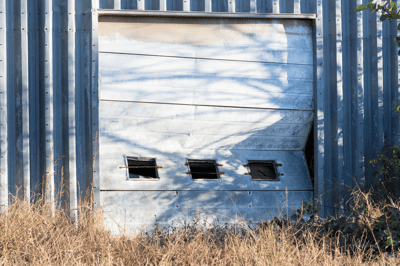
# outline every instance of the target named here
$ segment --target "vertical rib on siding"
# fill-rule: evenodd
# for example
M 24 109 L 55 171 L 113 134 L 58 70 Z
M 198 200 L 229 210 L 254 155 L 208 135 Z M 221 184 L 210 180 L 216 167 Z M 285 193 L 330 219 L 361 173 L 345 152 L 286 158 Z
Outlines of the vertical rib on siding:
M 52 206 L 54 207 L 54 194 L 55 190 L 54 183 L 54 152 L 53 129 L 53 66 L 53 27 L 53 21 L 52 0 L 45 0 L 44 5 L 44 26 L 44 44 L 45 64 L 44 68 L 45 92 L 45 124 L 46 128 L 45 132 L 46 150 L 46 171 L 45 190 L 47 200 L 53 202 Z
M 228 0 L 228 12 L 233 13 L 235 12 L 235 0 Z
M 183 11 L 190 11 L 190 0 L 183 0 Z
M 80 93 L 84 96 L 77 99 L 82 99 L 85 101 L 79 102 L 79 106 L 81 106 L 81 114 L 76 115 L 82 119 L 78 128 L 85 132 L 84 135 L 84 140 L 85 144 L 81 147 L 81 142 L 77 144 L 79 148 L 79 152 L 84 160 L 84 164 L 80 164 L 82 170 L 79 176 L 79 185 L 78 189 L 80 190 L 79 196 L 88 197 L 92 195 L 93 181 L 93 152 L 92 129 L 92 108 L 91 104 L 92 98 L 92 64 L 91 60 L 92 50 L 92 15 L 91 13 L 92 5 L 91 1 L 85 1 L 82 7 L 84 20 L 84 25 L 81 24 L 81 33 L 83 30 L 83 37 L 84 41 L 83 45 L 84 49 L 79 49 L 80 57 L 80 62 L 85 62 L 78 64 L 84 68 L 85 75 L 80 82 L 84 84 L 84 86 L 78 86 L 85 89 Z M 82 135 L 78 134 L 79 138 Z M 81 162 L 80 158 L 77 159 Z M 81 76 L 78 73 L 77 76 Z
M 98 108 L 99 96 L 99 83 L 98 52 L 98 24 L 97 5 L 96 0 L 92 0 L 92 37 L 91 72 L 92 75 L 91 80 L 92 91 L 91 95 L 92 99 L 92 106 L 91 110 L 92 114 L 92 137 L 93 145 L 92 143 L 93 159 L 93 179 L 94 201 L 95 205 L 100 203 L 100 190 L 99 167 L 99 128 L 98 124 L 99 118 Z
M 353 185 L 354 171 L 354 153 L 353 146 L 354 148 L 353 136 L 355 131 L 352 127 L 353 119 L 352 110 L 353 102 L 352 97 L 353 93 L 352 78 L 353 77 L 352 73 L 354 68 L 352 65 L 352 42 L 353 38 L 352 37 L 351 22 L 352 20 L 354 25 L 354 16 L 355 12 L 353 7 L 346 4 L 342 6 L 342 60 L 342 72 L 343 106 L 342 134 L 343 142 L 343 170 L 341 175 L 344 188 L 349 188 Z M 345 206 L 345 211 L 349 210 Z M 338 165 L 342 165 L 339 161 Z M 346 195 L 347 198 L 350 195 Z M 338 119 L 340 121 L 339 116 Z
M 301 12 L 301 0 L 294 0 L 294 13 L 296 14 L 300 14 Z
M 281 0 L 272 0 L 272 6 L 273 4 L 272 9 L 273 13 L 280 13 L 280 9 L 279 7 L 280 3 L 278 2 Z
M 370 27 L 371 27 L 369 15 L 370 11 L 366 12 L 362 12 L 363 18 L 363 45 L 364 79 L 364 121 L 363 125 L 364 137 L 364 162 L 371 158 L 371 147 L 374 141 L 373 136 L 375 132 L 373 130 L 371 121 L 372 119 L 371 90 L 372 90 L 371 77 L 371 57 L 375 56 L 371 52 L 371 48 Z M 372 173 L 370 168 L 365 165 L 364 172 L 366 176 L 364 184 L 368 184 L 368 178 Z
M 250 13 L 257 13 L 257 0 L 250 0 Z
M 7 101 L 8 105 L 8 137 L 7 144 L 10 160 L 8 161 L 9 171 L 9 188 L 8 186 L 9 192 L 17 196 L 21 199 L 23 198 L 23 176 L 22 153 L 22 111 L 21 100 L 22 86 L 21 82 L 22 78 L 21 73 L 21 56 L 20 15 L 20 1 L 6 1 L 6 14 L 13 14 L 10 16 L 6 15 L 7 32 L 6 30 L 7 41 L 13 45 L 7 45 L 7 77 L 7 87 L 12 88 L 8 92 L 8 97 Z
M 212 0 L 205 0 L 205 12 L 212 12 Z
M 137 10 L 145 10 L 145 0 L 137 0 Z
M 399 67 L 400 62 L 398 58 L 398 56 L 394 57 L 396 58 L 397 78 L 396 80 L 397 84 L 397 95 L 395 104 L 400 104 L 400 65 Z M 400 124 L 397 120 L 396 136 L 395 140 L 395 144 L 398 145 L 400 141 Z M 398 37 L 400 37 L 400 31 L 397 30 L 397 28 L 396 29 L 396 34 L 394 34 Z M 400 48 L 400 47 L 396 46 L 397 49 L 395 49 L 396 54 L 399 54 Z M 398 27 L 397 26 L 400 22 L 400 20 L 399 19 L 395 21 L 395 26 Z M 400 1 L 398 0 L 397 1 L 397 5 L 399 5 L 400 3 Z M 399 113 L 395 112 L 397 116 L 397 114 Z
M 43 10 L 39 7 L 43 5 L 37 1 L 28 1 L 27 13 L 28 15 L 28 35 L 29 73 L 29 135 L 30 139 L 29 141 L 30 147 L 29 151 L 30 155 L 30 183 L 31 197 L 32 201 L 41 195 L 41 183 L 42 177 L 45 175 L 44 158 L 45 160 L 44 149 L 43 135 L 44 123 L 43 117 L 44 113 L 43 83 L 41 87 L 44 60 L 42 45 L 40 40 L 43 39 L 43 25 L 42 24 Z M 36 59 L 40 57 L 40 61 Z
M 378 91 L 378 146 L 378 150 L 381 150 L 385 144 L 384 143 L 384 129 L 383 125 L 384 117 L 384 110 L 383 106 L 384 102 L 383 97 L 384 97 L 383 86 L 383 49 L 382 28 L 383 24 L 380 20 L 381 13 L 376 13 L 377 29 L 377 63 Z
M 160 0 L 159 3 L 159 10 L 162 11 L 167 11 L 167 1 L 165 0 Z M 207 3 L 207 0 L 206 1 Z
M 383 40 L 382 48 L 383 46 L 383 89 L 384 123 L 383 125 L 384 129 L 384 133 L 385 145 L 389 145 L 392 143 L 391 136 L 391 108 L 390 104 L 391 100 L 390 98 L 391 94 L 390 81 L 391 77 L 390 66 L 390 61 L 391 57 L 390 50 L 390 38 L 389 25 L 389 21 L 385 21 L 381 23 L 383 28 L 382 30 Z
M 324 86 L 324 50 L 324 42 L 323 37 L 324 31 L 323 22 L 323 0 L 317 0 L 317 14 L 315 34 L 316 43 L 315 44 L 315 60 L 314 66 L 316 70 L 315 81 L 316 79 L 315 85 L 315 109 L 314 130 L 317 132 L 313 134 L 316 136 L 314 145 L 315 157 L 315 168 L 314 191 L 315 204 L 317 204 L 321 209 L 321 213 L 325 212 L 323 195 L 324 191 L 324 163 L 325 157 L 324 142 L 325 138 L 324 137 L 325 115 L 323 107 L 325 93 Z
M 114 0 L 114 9 L 118 10 L 121 9 L 121 0 Z
M 357 168 L 357 180 L 360 185 L 363 185 L 365 181 L 365 177 L 364 172 L 365 172 L 364 159 L 364 60 L 363 56 L 364 54 L 363 50 L 364 45 L 363 20 L 363 16 L 362 12 L 357 12 L 356 16 L 357 22 L 357 112 L 357 137 L 356 151 L 357 155 L 356 158 L 358 158 L 356 166 Z M 363 0 L 357 0 L 357 5 L 362 4 Z
M 342 11 L 341 0 L 336 0 L 336 46 L 337 80 L 337 134 L 338 156 L 338 172 L 337 181 L 341 189 L 344 187 L 343 178 L 343 169 L 344 159 L 343 155 L 344 149 L 344 141 L 343 137 L 344 131 L 344 126 L 343 119 L 344 121 L 343 104 L 344 99 L 343 92 L 343 63 L 342 65 L 343 58 L 342 51 L 343 47 L 342 42 Z M 341 206 L 343 202 L 342 193 L 338 193 L 338 199 Z
M 377 75 L 378 70 L 377 65 L 378 60 L 377 55 L 377 40 L 376 33 L 377 31 L 376 14 L 369 12 L 365 12 L 364 17 L 364 61 L 365 81 L 364 85 L 365 113 L 364 125 L 365 161 L 368 161 L 377 157 L 377 155 L 379 144 L 379 116 L 378 93 L 378 81 L 379 77 Z M 370 166 L 365 166 L 366 185 L 371 185 L 373 181 L 372 175 L 377 170 Z
M 75 107 L 76 102 L 75 71 L 76 65 L 75 54 L 76 56 L 75 45 L 76 40 L 75 37 L 76 32 L 75 19 L 75 0 L 69 0 L 68 3 L 68 117 L 69 139 L 68 137 L 69 149 L 69 197 L 70 201 L 71 217 L 75 219 L 77 212 L 77 206 L 78 198 L 77 187 L 76 154 L 76 117 L 75 113 L 76 105 Z
M 390 26 L 390 53 L 391 57 L 389 58 L 390 62 L 391 79 L 390 82 L 391 94 L 390 99 L 391 97 L 391 103 L 390 103 L 392 115 L 391 117 L 392 131 L 390 132 L 391 136 L 391 145 L 399 145 L 399 126 L 398 113 L 393 110 L 394 105 L 399 103 L 398 99 L 400 95 L 398 89 L 398 56 L 396 56 L 397 52 L 398 52 L 398 48 L 395 41 L 395 37 L 397 36 L 397 23 L 396 25 L 397 20 L 393 20 L 389 22 Z
M 23 185 L 24 199 L 29 202 L 30 194 L 30 153 L 29 130 L 29 78 L 28 45 L 28 15 L 27 0 L 21 0 L 21 50 L 22 82 L 22 129 L 23 161 Z
M 8 123 L 7 114 L 7 106 L 8 108 L 7 99 L 7 70 L 6 66 L 7 62 L 6 47 L 7 43 L 6 40 L 6 0 L 0 0 L 0 153 L 1 151 L 0 164 L 0 210 L 5 210 L 8 205 L 8 149 L 7 145 L 8 141 L 7 128 Z
M 338 174 L 337 169 L 338 156 L 337 133 L 337 77 L 336 72 L 337 68 L 336 63 L 336 24 L 328 22 L 332 21 L 336 22 L 335 13 L 331 11 L 335 9 L 335 2 L 328 0 L 323 0 L 323 10 L 324 30 L 323 34 L 324 44 L 323 52 L 324 62 L 324 88 L 325 92 L 323 101 L 324 121 L 324 147 L 325 151 L 324 172 L 324 201 L 325 215 L 337 215 L 337 205 L 335 201 L 337 197 Z

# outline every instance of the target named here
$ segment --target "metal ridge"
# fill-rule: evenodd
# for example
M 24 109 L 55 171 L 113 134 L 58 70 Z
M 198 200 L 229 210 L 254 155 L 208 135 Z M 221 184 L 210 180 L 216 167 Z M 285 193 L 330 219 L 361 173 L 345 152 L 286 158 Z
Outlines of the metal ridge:
M 128 10 L 120 10 L 102 9 L 97 11 L 98 16 L 153 16 L 176 17 L 185 17 L 208 18 L 243 18 L 276 19 L 298 19 L 315 20 L 318 16 L 315 14 L 300 14 L 284 13 L 280 14 L 264 13 L 238 13 L 216 12 L 194 12 L 172 11 L 160 11 Z

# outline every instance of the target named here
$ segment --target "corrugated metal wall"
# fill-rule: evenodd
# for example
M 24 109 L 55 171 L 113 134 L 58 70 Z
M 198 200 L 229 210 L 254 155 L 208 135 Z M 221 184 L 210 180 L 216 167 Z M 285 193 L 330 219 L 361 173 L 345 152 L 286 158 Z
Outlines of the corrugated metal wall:
M 0 97 L 1 111 L 0 115 L 1 125 L 1 157 L 0 161 L 1 171 L 1 205 L 7 205 L 8 192 L 15 194 L 17 186 L 22 188 L 18 191 L 18 196 L 28 198 L 41 193 L 44 187 L 49 187 L 48 195 L 60 194 L 59 188 L 63 182 L 66 191 L 71 190 L 72 194 L 79 195 L 92 181 L 92 155 L 91 118 L 90 114 L 91 102 L 91 1 L 71 1 L 1 0 L 0 5 Z
M 385 145 L 398 143 L 399 124 L 392 109 L 394 103 L 399 103 L 397 47 L 393 39 L 397 35 L 396 22 L 380 22 L 378 14 L 355 13 L 355 7 L 365 1 L 358 0 L 194 0 L 64 0 L 0 0 L 0 122 L 1 156 L 0 160 L 1 204 L 6 207 L 9 193 L 16 193 L 16 186 L 21 187 L 17 196 L 27 198 L 46 190 L 51 197 L 61 192 L 58 188 L 64 183 L 64 191 L 71 193 L 70 204 L 74 208 L 77 196 L 83 194 L 93 181 L 98 190 L 97 124 L 98 114 L 96 109 L 98 98 L 97 9 L 131 9 L 146 10 L 281 13 L 317 13 L 315 24 L 315 97 L 316 109 L 315 132 L 315 194 L 320 195 L 330 190 L 362 184 L 370 184 L 373 169 L 365 167 L 365 162 L 370 159 Z M 322 198 L 325 212 L 334 213 L 343 197 L 343 193 L 334 193 Z

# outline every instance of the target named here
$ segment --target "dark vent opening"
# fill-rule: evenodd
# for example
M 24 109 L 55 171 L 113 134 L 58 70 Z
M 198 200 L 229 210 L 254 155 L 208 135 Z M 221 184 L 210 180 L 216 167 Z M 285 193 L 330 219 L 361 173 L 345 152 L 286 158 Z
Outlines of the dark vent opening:
M 128 157 L 127 160 L 128 170 L 129 174 L 129 178 L 134 179 L 158 179 L 158 177 L 156 161 L 154 158 L 140 158 Z
M 313 187 L 314 185 L 314 125 L 312 125 L 312 126 L 305 149 L 304 151 L 311 180 Z
M 252 180 L 260 181 L 265 180 L 277 180 L 277 172 L 275 166 L 275 162 L 273 161 L 248 161 L 248 166 L 250 170 L 250 174 L 252 178 Z
M 195 180 L 203 179 L 210 180 L 218 180 L 219 178 L 218 168 L 215 160 L 188 160 L 188 162 L 190 170 L 190 174 L 192 175 L 192 179 Z

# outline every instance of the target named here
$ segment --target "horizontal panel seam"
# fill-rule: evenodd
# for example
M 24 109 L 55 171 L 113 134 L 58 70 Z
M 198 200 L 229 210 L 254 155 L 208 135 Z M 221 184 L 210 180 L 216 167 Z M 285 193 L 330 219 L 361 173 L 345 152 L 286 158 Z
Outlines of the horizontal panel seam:
M 252 192 L 287 192 L 285 191 L 292 192 L 290 191 L 299 192 L 311 192 L 314 190 L 257 190 L 251 189 L 245 190 L 209 190 L 211 189 L 203 190 L 179 190 L 181 189 L 173 190 L 112 190 L 100 189 L 100 192 L 174 192 L 178 191 L 179 192 L 181 191 L 198 192 L 245 192 L 251 191 Z M 260 181 L 256 181 L 254 182 L 258 182 Z M 271 183 L 274 182 L 273 180 Z M 175 195 L 178 196 L 180 195 Z
M 285 19 L 314 20 L 317 18 L 317 14 L 279 14 L 275 13 L 271 14 L 251 13 L 239 13 L 217 12 L 192 12 L 170 11 L 164 12 L 166 11 L 139 10 L 141 11 L 133 10 L 124 10 L 102 9 L 97 10 L 99 18 L 101 16 L 145 16 L 168 17 L 191 17 L 218 18 L 233 18 L 256 19 Z
M 263 64 L 267 63 L 268 64 L 275 64 L 288 65 L 313 66 L 313 64 L 309 64 L 289 63 L 281 63 L 277 62 L 261 61 L 241 60 L 230 59 L 210 58 L 193 57 L 175 56 L 161 55 L 145 54 L 127 53 L 115 52 L 99 51 L 100 54 L 108 54 L 125 55 L 146 56 L 157 57 L 178 58 L 185 59 L 206 60 L 224 61 L 233 62 L 231 61 L 237 62 L 258 63 Z
M 232 106 L 223 106 L 213 105 L 193 104 L 171 103 L 157 102 L 151 102 L 137 101 L 117 100 L 100 99 L 100 101 L 109 102 L 130 102 L 139 103 L 158 104 L 176 105 L 193 106 L 197 106 L 212 107 L 231 108 L 249 109 L 268 110 L 276 110 L 297 111 L 306 112 L 315 110 L 313 108 L 307 109 L 294 109 L 274 108 L 270 108 L 252 107 Z
M 212 119 L 208 120 L 192 119 L 181 119 L 174 117 L 173 118 L 165 117 L 149 116 L 151 117 L 131 116 L 113 116 L 101 115 L 100 113 L 100 118 L 113 119 L 122 119 L 131 121 L 135 119 L 141 120 L 156 119 L 159 121 L 162 120 L 160 121 L 168 120 L 166 121 L 192 122 L 223 123 L 227 123 L 235 125 L 236 124 L 243 124 L 248 125 L 246 124 L 265 125 L 283 125 L 281 126 L 290 125 L 307 125 L 311 123 L 312 123 L 312 121 L 308 122 L 300 123 L 302 122 L 284 123 L 277 123 L 280 121 L 268 122 L 262 122 L 240 121 L 222 120 L 218 120 Z M 313 111 L 308 111 L 311 112 Z

